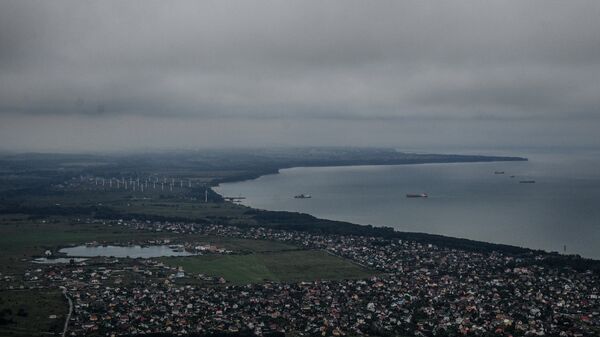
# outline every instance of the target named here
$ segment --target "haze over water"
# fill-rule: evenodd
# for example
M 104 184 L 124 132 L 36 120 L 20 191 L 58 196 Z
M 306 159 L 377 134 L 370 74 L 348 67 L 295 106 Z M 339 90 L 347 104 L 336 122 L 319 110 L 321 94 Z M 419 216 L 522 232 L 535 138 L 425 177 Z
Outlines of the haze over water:
M 552 154 L 544 153 L 512 153 L 530 158 L 528 162 L 512 162 L 334 167 L 300 168 L 284 169 L 278 174 L 263 176 L 255 180 L 223 184 L 216 189 L 221 195 L 246 197 L 243 203 L 254 208 L 303 212 L 322 218 L 347 221 L 355 223 L 390 226 L 401 231 L 423 232 L 562 252 L 565 244 L 568 253 L 600 259 L 600 207 L 600 157 L 597 152 L 586 152 Z M 406 193 L 428 193 L 429 198 L 406 198 Z M 294 194 L 312 194 L 312 199 L 295 199 Z M 519 180 L 535 180 L 536 184 L 520 184 Z M 503 170 L 506 174 L 493 174 Z

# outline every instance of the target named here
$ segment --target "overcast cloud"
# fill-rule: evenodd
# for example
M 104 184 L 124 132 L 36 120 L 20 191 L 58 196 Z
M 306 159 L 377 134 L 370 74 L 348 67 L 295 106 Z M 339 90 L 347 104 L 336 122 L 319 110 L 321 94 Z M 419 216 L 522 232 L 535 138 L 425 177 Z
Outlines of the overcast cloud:
M 436 148 L 500 144 L 507 146 L 597 146 L 600 127 L 600 1 L 280 1 L 1 1 L 0 11 L 0 149 L 50 151 L 110 150 L 220 146 L 310 145 L 382 145 Z

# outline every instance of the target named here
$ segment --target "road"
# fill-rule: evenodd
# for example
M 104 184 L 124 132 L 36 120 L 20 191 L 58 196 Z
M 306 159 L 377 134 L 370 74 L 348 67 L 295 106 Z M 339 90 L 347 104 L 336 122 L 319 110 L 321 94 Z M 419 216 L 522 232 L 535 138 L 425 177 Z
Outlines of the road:
M 73 303 L 71 299 L 68 295 L 66 289 L 67 288 L 63 288 L 63 294 L 68 301 L 69 305 L 69 311 L 65 321 L 64 328 L 61 336 L 64 337 L 66 336 L 68 328 L 68 326 L 73 310 Z

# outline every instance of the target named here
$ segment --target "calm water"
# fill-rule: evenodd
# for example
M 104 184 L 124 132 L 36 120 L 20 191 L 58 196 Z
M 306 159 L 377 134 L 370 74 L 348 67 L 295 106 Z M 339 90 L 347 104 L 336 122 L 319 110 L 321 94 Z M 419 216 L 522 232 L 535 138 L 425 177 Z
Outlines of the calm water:
M 68 256 L 87 257 L 98 257 L 98 256 L 123 258 L 127 257 L 132 258 L 149 258 L 167 256 L 188 256 L 193 254 L 186 252 L 177 252 L 165 245 L 155 246 L 145 246 L 143 247 L 135 245 L 137 246 L 79 246 L 60 249 L 59 252 L 67 254 Z
M 568 253 L 577 253 L 587 257 L 600 258 L 600 153 L 563 154 L 559 155 L 519 153 L 530 158 L 530 162 L 514 162 L 380 166 L 367 166 L 285 169 L 278 174 L 264 176 L 254 180 L 220 185 L 217 191 L 226 196 L 245 196 L 244 204 L 255 208 L 304 212 L 323 218 L 348 221 L 356 223 L 391 226 L 399 230 L 432 233 L 562 252 L 565 244 Z M 429 198 L 406 199 L 406 193 L 429 193 Z M 301 193 L 312 194 L 312 199 L 294 199 L 293 196 Z M 536 184 L 520 184 L 519 180 L 535 180 Z M 505 171 L 504 175 L 495 175 L 493 171 Z
M 63 264 L 70 263 L 72 259 L 73 261 L 74 262 L 82 262 L 88 260 L 87 258 L 37 258 L 32 261 L 32 262 L 40 264 Z

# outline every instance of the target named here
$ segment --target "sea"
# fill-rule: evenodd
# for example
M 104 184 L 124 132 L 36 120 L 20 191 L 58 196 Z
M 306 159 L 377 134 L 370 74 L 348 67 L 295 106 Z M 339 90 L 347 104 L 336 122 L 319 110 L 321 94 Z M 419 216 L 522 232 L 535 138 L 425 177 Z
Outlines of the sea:
M 242 203 L 253 208 L 307 213 L 320 218 L 391 227 L 401 231 L 429 233 L 559 252 L 565 254 L 578 254 L 584 257 L 600 259 L 600 150 L 576 150 L 550 151 L 529 149 L 520 151 L 463 151 L 464 154 L 513 155 L 527 157 L 529 161 L 511 162 L 420 164 L 408 165 L 322 167 L 299 167 L 280 170 L 279 174 L 270 174 L 251 180 L 221 184 L 215 189 L 223 196 L 243 196 Z M 428 198 L 407 198 L 406 194 L 426 193 Z M 293 198 L 299 194 L 310 194 L 312 198 Z M 520 183 L 527 179 L 536 183 Z

